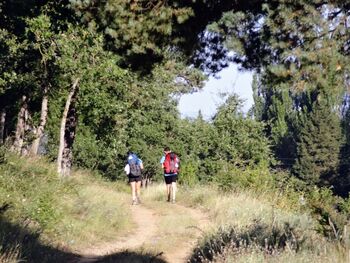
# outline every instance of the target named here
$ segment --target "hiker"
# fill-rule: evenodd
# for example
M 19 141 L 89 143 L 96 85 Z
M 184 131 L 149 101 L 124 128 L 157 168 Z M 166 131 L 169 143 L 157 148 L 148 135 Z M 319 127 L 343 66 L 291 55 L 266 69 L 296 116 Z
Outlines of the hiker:
M 161 159 L 160 162 L 164 171 L 164 177 L 166 185 L 167 199 L 168 203 L 169 202 L 175 203 L 176 195 L 176 183 L 179 170 L 180 163 L 179 159 L 175 153 L 171 151 L 169 147 L 165 147 L 164 150 L 164 154 Z
M 127 163 L 124 169 L 124 170 L 128 176 L 130 185 L 131 186 L 132 196 L 132 205 L 136 205 L 140 203 L 140 192 L 142 176 L 143 165 L 142 160 L 138 158 L 136 154 L 132 152 L 128 152 L 127 159 Z

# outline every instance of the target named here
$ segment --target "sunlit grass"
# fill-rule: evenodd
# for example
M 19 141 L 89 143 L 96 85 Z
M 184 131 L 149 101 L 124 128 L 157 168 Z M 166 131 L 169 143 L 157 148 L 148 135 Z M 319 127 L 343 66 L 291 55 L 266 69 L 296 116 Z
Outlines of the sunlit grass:
M 0 245 L 0 262 L 3 263 L 16 263 L 20 261 L 20 251 L 19 246 L 15 246 L 12 248 L 5 251 L 5 249 L 4 251 Z
M 0 224 L 0 244 L 6 244 L 6 256 L 13 251 L 18 251 L 18 258 L 31 258 L 31 254 L 37 254 L 34 250 L 40 244 L 48 244 L 52 248 L 56 247 L 79 251 L 80 249 L 113 240 L 131 230 L 133 225 L 131 218 L 131 212 L 129 208 L 129 194 L 119 190 L 120 185 L 110 183 L 90 174 L 86 171 L 77 171 L 72 173 L 71 177 L 63 180 L 57 176 L 54 165 L 40 159 L 28 159 L 9 156 L 7 162 L 0 167 L 0 206 L 4 204 L 10 204 L 10 208 L 2 214 L 1 220 L 7 224 Z M 39 242 L 32 245 L 25 241 L 23 231 L 27 231 L 33 238 L 33 242 Z M 13 250 L 7 241 L 8 237 L 17 239 L 10 242 L 18 243 L 18 250 Z M 0 253 L 4 258 L 5 252 Z M 24 243 L 26 248 L 22 247 Z
M 181 248 L 185 244 L 190 245 L 189 243 L 195 239 L 198 234 L 198 223 L 191 215 L 185 207 L 166 202 L 166 189 L 164 184 L 156 184 L 144 190 L 142 194 L 145 206 L 155 211 L 159 216 L 159 221 L 157 224 L 157 231 L 155 240 L 152 244 L 146 245 L 146 248 L 151 250 L 157 247 L 155 252 L 170 251 L 174 251 Z
M 127 206 L 128 202 L 127 197 L 125 194 L 97 185 L 85 185 L 80 188 L 74 197 L 69 196 L 64 198 L 64 203 L 62 209 L 63 218 L 57 227 L 57 231 L 62 231 L 62 235 L 61 240 L 65 240 L 67 246 L 74 248 L 80 248 L 94 245 L 101 242 L 108 242 L 125 233 L 130 229 L 133 223 L 130 219 L 130 211 Z
M 267 193 L 257 193 L 248 190 L 225 193 L 218 191 L 214 186 L 198 186 L 193 189 L 180 189 L 179 199 L 186 204 L 203 209 L 208 213 L 216 228 L 216 234 L 208 233 L 206 237 L 199 242 L 199 248 L 195 250 L 193 256 L 198 253 L 203 256 L 195 257 L 194 262 L 207 262 L 209 253 L 212 261 L 219 262 L 314 262 L 350 262 L 350 248 L 335 242 L 330 242 L 316 232 L 316 223 L 307 210 L 303 213 L 294 211 L 290 209 L 281 209 L 279 200 L 275 200 Z M 263 242 L 248 236 L 255 235 L 264 236 L 274 242 L 286 244 L 281 247 L 270 247 L 267 252 Z M 255 232 L 248 232 L 247 228 L 256 228 Z M 287 205 L 287 201 L 283 199 L 283 207 Z M 223 234 L 228 231 L 237 234 Z M 291 242 L 295 247 L 290 248 Z
M 279 262 L 288 263 L 326 263 L 333 262 L 342 263 L 346 263 L 350 262 L 350 255 L 346 256 L 345 251 L 341 252 L 338 250 L 335 251 L 334 248 L 326 248 L 318 253 L 311 254 L 310 251 L 303 251 L 297 252 L 284 251 L 271 255 L 267 254 L 258 249 L 249 249 L 241 251 L 239 254 L 235 255 L 232 253 L 228 253 L 224 255 L 218 256 L 215 260 L 215 262 L 219 263 L 223 262 L 228 263 L 281 263 Z
M 193 242 L 200 236 L 197 249 L 193 253 L 201 254 L 203 262 L 210 259 L 215 262 L 325 262 L 350 262 L 350 246 L 339 242 L 330 242 L 316 232 L 316 222 L 302 206 L 295 208 L 291 207 L 295 200 L 289 202 L 285 197 L 273 192 L 255 192 L 251 190 L 236 190 L 232 192 L 223 192 L 212 186 L 204 186 L 186 187 L 179 184 L 176 205 L 166 202 L 166 186 L 161 182 L 141 191 L 142 206 L 152 210 L 156 215 L 156 231 L 150 241 L 137 250 L 148 255 L 157 255 L 165 251 L 171 258 L 171 252 L 183 246 L 193 247 Z M 10 157 L 8 161 L 0 167 L 0 197 L 3 203 L 8 203 L 12 205 L 1 217 L 13 228 L 19 227 L 39 234 L 39 242 L 54 247 L 67 248 L 78 252 L 105 242 L 111 242 L 128 233 L 134 225 L 131 218 L 130 201 L 130 187 L 124 182 L 111 183 L 91 174 L 86 171 L 75 171 L 68 180 L 60 180 L 55 173 L 55 167 L 39 159 L 27 159 Z M 0 250 L 0 262 L 17 262 L 24 256 L 20 238 L 10 246 Z M 187 207 L 199 210 L 208 215 L 211 222 L 210 227 L 199 229 L 197 220 Z M 6 233 L 0 242 L 5 242 L 6 237 L 22 237 L 18 233 L 7 235 L 5 226 L 0 226 L 0 234 Z M 194 262 L 200 262 L 198 257 L 194 257 Z

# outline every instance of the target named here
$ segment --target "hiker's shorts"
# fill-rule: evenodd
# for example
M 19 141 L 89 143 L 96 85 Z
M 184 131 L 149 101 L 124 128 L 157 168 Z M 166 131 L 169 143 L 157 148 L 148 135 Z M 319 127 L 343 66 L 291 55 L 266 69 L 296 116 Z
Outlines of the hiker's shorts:
M 141 176 L 130 176 L 128 177 L 129 179 L 129 183 L 134 182 L 138 182 L 142 180 Z
M 177 180 L 177 176 L 176 174 L 174 175 L 164 175 L 165 183 L 167 184 L 171 184 L 172 182 L 176 182 Z

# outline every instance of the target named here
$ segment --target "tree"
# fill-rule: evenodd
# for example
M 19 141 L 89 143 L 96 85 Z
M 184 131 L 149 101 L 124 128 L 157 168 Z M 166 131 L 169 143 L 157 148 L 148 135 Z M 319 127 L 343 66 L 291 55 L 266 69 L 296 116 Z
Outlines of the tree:
M 287 160 L 289 165 L 295 163 L 294 170 L 298 176 L 312 183 L 330 184 L 331 179 L 326 175 L 320 176 L 327 169 L 336 173 L 337 157 L 339 162 L 339 142 L 327 140 L 329 133 L 334 133 L 339 140 L 339 125 L 340 107 L 345 91 L 344 86 L 349 70 L 347 53 L 348 47 L 346 35 L 348 31 L 344 22 L 349 11 L 349 5 L 335 1 L 331 3 L 319 1 L 312 2 L 298 1 L 270 1 L 263 5 L 261 11 L 257 12 L 250 11 L 242 12 L 231 11 L 224 14 L 220 21 L 211 25 L 210 29 L 220 34 L 225 39 L 227 47 L 235 51 L 233 60 L 241 64 L 243 68 L 254 69 L 259 75 L 258 96 L 259 106 L 257 115 L 268 124 L 267 134 L 271 137 L 274 151 L 278 158 Z M 327 157 L 332 159 L 328 168 L 316 165 L 317 159 L 314 163 L 322 172 L 317 172 L 314 179 L 308 178 L 311 167 L 312 154 L 318 152 L 309 148 L 308 143 L 314 144 L 325 143 L 317 146 L 321 152 L 334 151 Z M 331 124 L 324 131 L 326 136 L 314 131 L 311 138 L 310 132 L 321 128 L 328 120 Z M 327 104 L 319 104 L 316 100 L 315 94 L 323 94 L 319 96 L 327 99 Z M 327 115 L 330 119 L 321 119 L 320 112 Z M 302 159 L 308 150 L 309 160 Z
M 77 119 L 76 104 L 77 99 L 79 78 L 76 78 L 69 91 L 68 95 L 62 116 L 60 131 L 59 149 L 57 159 L 57 173 L 64 177 L 70 175 L 70 171 L 72 166 L 72 161 L 73 157 L 72 150 L 74 141 L 76 134 Z
M 121 87 L 115 84 L 124 73 L 115 63 L 116 57 L 103 49 L 103 41 L 101 36 L 90 31 L 70 25 L 67 31 L 58 35 L 56 40 L 57 48 L 60 58 L 56 60 L 56 64 L 60 71 L 59 79 L 59 83 L 69 88 L 67 99 L 65 103 L 66 105 L 61 121 L 61 126 L 60 147 L 59 154 L 57 159 L 58 163 L 58 171 L 68 171 L 64 174 L 69 174 L 69 168 L 72 162 L 73 154 L 72 155 L 74 141 L 79 118 L 79 114 L 83 113 L 87 105 L 91 106 L 87 114 L 95 113 L 100 110 L 95 105 L 91 105 L 87 98 L 93 98 L 92 102 L 102 103 L 104 98 L 100 98 L 98 93 L 101 85 L 101 90 L 108 89 L 117 89 Z M 97 124 L 101 119 L 94 114 L 90 118 L 86 114 L 84 117 L 88 119 L 84 122 L 93 121 Z M 110 102 L 103 107 L 109 107 Z M 113 109 L 119 107 L 114 105 Z M 61 159 L 62 152 L 64 155 Z M 62 134 L 64 130 L 64 137 Z
M 90 28 L 94 28 L 105 35 L 109 49 L 113 50 L 122 57 L 121 62 L 137 69 L 149 70 L 155 62 L 163 60 L 167 50 L 175 50 L 183 53 L 187 64 L 193 63 L 198 67 L 208 68 L 209 72 L 219 70 L 228 63 L 224 61 L 227 53 L 220 41 L 220 36 L 206 33 L 206 27 L 210 22 L 218 20 L 224 11 L 233 10 L 239 11 L 250 10 L 257 12 L 261 9 L 261 0 L 248 1 L 233 1 L 227 0 L 218 2 L 213 0 L 181 1 L 176 0 L 166 1 L 156 0 L 126 1 L 116 0 L 100 1 L 90 0 L 86 1 L 74 0 L 71 5 L 73 9 Z
M 39 124 L 34 127 L 33 137 L 30 151 L 32 155 L 36 155 L 38 152 L 39 144 L 44 134 L 45 126 L 47 122 L 48 116 L 48 112 L 49 94 L 52 84 L 50 81 L 52 78 L 54 66 L 53 61 L 56 54 L 56 46 L 54 42 L 54 32 L 51 31 L 52 23 L 51 25 L 50 18 L 46 15 L 40 15 L 27 21 L 28 26 L 27 29 L 27 34 L 33 34 L 32 48 L 39 53 L 40 64 L 38 64 L 37 75 L 39 79 L 38 81 L 40 86 L 39 96 L 41 97 L 41 104 Z
M 332 184 L 337 175 L 339 165 L 340 149 L 342 142 L 342 138 L 339 115 L 334 111 L 331 110 L 326 97 L 325 99 L 324 94 L 317 94 L 312 106 L 312 110 L 302 115 L 299 128 L 297 140 L 297 159 L 295 164 L 293 167 L 293 172 L 300 178 L 309 184 L 317 184 L 322 186 Z
M 242 103 L 236 95 L 229 96 L 224 104 L 218 108 L 218 112 L 213 119 L 213 124 L 218 133 L 218 137 L 217 141 L 218 145 L 218 153 L 221 159 L 234 163 L 241 163 L 239 162 L 248 163 L 258 163 L 269 159 L 269 151 L 268 142 L 263 135 L 263 124 L 244 117 L 240 110 Z

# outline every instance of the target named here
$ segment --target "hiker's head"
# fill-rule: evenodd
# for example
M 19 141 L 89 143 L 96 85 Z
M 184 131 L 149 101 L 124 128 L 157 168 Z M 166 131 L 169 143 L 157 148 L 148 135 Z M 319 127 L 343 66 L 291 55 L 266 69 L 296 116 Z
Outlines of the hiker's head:
M 164 150 L 164 154 L 170 153 L 171 151 L 169 147 L 165 147 Z

